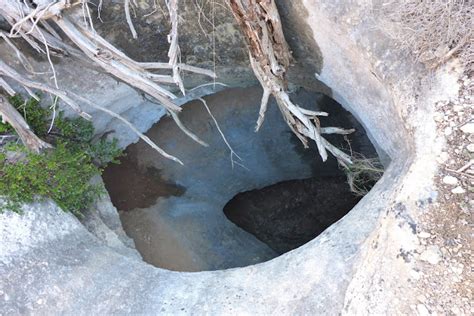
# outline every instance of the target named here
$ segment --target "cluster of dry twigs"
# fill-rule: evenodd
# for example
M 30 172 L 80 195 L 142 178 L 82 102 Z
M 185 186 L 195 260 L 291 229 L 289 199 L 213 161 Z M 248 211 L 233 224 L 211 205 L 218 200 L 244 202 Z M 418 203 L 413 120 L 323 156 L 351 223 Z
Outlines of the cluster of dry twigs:
M 159 84 L 177 84 L 184 95 L 185 91 L 180 72 L 187 71 L 215 78 L 214 72 L 204 69 L 179 63 L 178 24 L 178 0 L 166 0 L 171 22 L 171 31 L 168 37 L 170 44 L 168 62 L 154 62 L 140 63 L 131 59 L 95 31 L 88 0 L 33 0 L 29 1 L 1 0 L 0 5 L 0 14 L 11 26 L 9 33 L 1 32 L 0 35 L 15 53 L 29 75 L 22 75 L 0 59 L 0 85 L 9 95 L 16 92 L 3 78 L 8 78 L 20 84 L 33 97 L 38 98 L 31 89 L 36 89 L 55 95 L 86 119 L 92 118 L 80 108 L 82 103 L 112 115 L 126 124 L 145 141 L 164 156 L 177 162 L 182 163 L 179 159 L 167 153 L 139 131 L 123 117 L 105 108 L 99 106 L 72 91 L 65 91 L 60 88 L 51 56 L 86 56 L 96 65 L 126 83 L 152 97 L 165 108 L 181 129 L 192 138 L 203 145 L 207 145 L 181 123 L 178 114 L 181 110 L 173 101 L 177 96 Z M 15 38 L 22 38 L 40 54 L 46 55 L 50 63 L 54 85 L 49 85 L 35 80 L 34 71 L 26 56 L 14 44 Z M 26 124 L 22 118 L 11 114 L 11 109 L 6 98 L 2 98 L 1 109 L 3 119 L 9 122 L 22 135 L 31 139 L 37 138 L 28 128 L 24 128 Z M 56 32 L 56 28 L 60 29 L 67 38 L 74 43 L 76 48 L 65 44 L 65 39 Z M 37 141 L 30 148 L 38 152 L 47 145 Z M 170 69 L 173 75 L 156 74 L 156 70 Z M 127 19 L 132 32 L 136 36 L 131 20 Z M 129 10 L 128 4 L 124 10 Z M 25 140 L 25 144 L 31 143 Z
M 363 196 L 367 194 L 373 186 L 382 176 L 384 172 L 384 169 L 379 159 L 375 158 L 368 158 L 360 154 L 353 153 L 351 157 L 352 157 L 352 164 L 343 166 L 343 169 L 346 174 L 348 183 L 350 188 L 351 192 L 358 196 Z
M 182 163 L 179 159 L 167 153 L 120 115 L 95 104 L 86 98 L 71 91 L 61 90 L 51 56 L 67 56 L 86 57 L 93 63 L 122 81 L 151 97 L 165 108 L 180 128 L 193 139 L 206 147 L 207 145 L 183 125 L 178 116 L 181 108 L 172 101 L 177 97 L 161 84 L 176 84 L 184 95 L 186 91 L 181 77 L 181 71 L 187 71 L 215 78 L 215 72 L 180 63 L 179 35 L 178 0 L 165 0 L 169 15 L 171 29 L 168 38 L 170 44 L 167 62 L 135 62 L 95 31 L 88 0 L 1 0 L 0 5 L 0 14 L 11 26 L 9 32 L 1 32 L 0 36 L 15 53 L 28 74 L 23 75 L 0 59 L 0 85 L 8 95 L 17 93 L 4 79 L 7 78 L 21 85 L 31 96 L 38 98 L 32 89 L 43 91 L 57 97 L 86 119 L 91 119 L 90 115 L 82 110 L 81 105 L 85 104 L 105 112 L 123 122 L 162 155 L 177 162 Z M 306 147 L 308 138 L 315 141 L 323 161 L 327 160 L 327 151 L 331 152 L 342 164 L 350 164 L 351 160 L 349 156 L 328 142 L 321 134 L 348 134 L 354 131 L 333 127 L 321 127 L 318 116 L 327 116 L 329 113 L 307 110 L 293 103 L 288 95 L 285 75 L 290 63 L 290 53 L 284 37 L 278 11 L 273 0 L 267 1 L 247 0 L 229 0 L 230 8 L 241 28 L 247 41 L 251 65 L 264 90 L 256 131 L 262 125 L 270 95 L 274 96 L 286 122 Z M 14 114 L 14 110 L 5 97 L 1 98 L 0 109 L 3 119 L 7 121 L 15 128 L 25 144 L 32 150 L 37 151 L 50 146 L 35 136 L 21 116 Z M 46 55 L 50 64 L 53 85 L 35 80 L 35 72 L 28 59 L 17 47 L 13 41 L 18 38 L 25 40 L 37 53 Z M 135 0 L 123 0 L 126 19 L 133 37 L 138 37 L 131 18 L 130 8 L 138 5 Z M 171 71 L 171 75 L 155 73 L 166 68 Z M 102 5 L 102 0 L 99 4 L 99 16 Z M 67 42 L 72 42 L 76 47 L 70 46 Z M 61 30 L 62 35 L 58 34 L 57 29 Z
M 432 0 L 428 1 L 412 0 L 401 1 L 393 0 L 383 0 L 383 14 L 395 23 L 396 27 L 392 30 L 388 30 L 399 43 L 414 54 L 417 60 L 426 64 L 431 68 L 435 68 L 456 55 L 460 55 L 460 60 L 465 62 L 467 67 L 474 71 L 474 3 L 469 0 Z

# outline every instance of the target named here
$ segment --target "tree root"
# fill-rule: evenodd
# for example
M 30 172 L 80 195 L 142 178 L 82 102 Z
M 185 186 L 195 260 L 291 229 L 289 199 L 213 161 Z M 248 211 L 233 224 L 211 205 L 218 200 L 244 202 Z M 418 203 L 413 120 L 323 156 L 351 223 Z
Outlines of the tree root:
M 230 8 L 246 39 L 251 65 L 257 78 L 264 90 L 256 127 L 257 132 L 263 123 L 268 102 L 269 96 L 273 95 L 284 118 L 290 128 L 307 148 L 307 138 L 314 140 L 323 161 L 327 161 L 327 150 L 343 164 L 352 164 L 350 156 L 341 151 L 324 139 L 321 135 L 330 133 L 343 134 L 348 134 L 354 131 L 333 127 L 321 128 L 318 116 L 327 116 L 327 113 L 307 110 L 300 107 L 291 101 L 287 92 L 286 72 L 290 64 L 290 52 L 282 30 L 279 13 L 274 0 L 229 0 Z
M 3 32 L 2 36 L 15 51 L 20 61 L 26 68 L 29 66 L 26 59 L 11 42 L 10 38 L 22 37 L 38 52 L 44 54 L 50 59 L 50 54 L 80 56 L 85 55 L 104 70 L 133 87 L 152 97 L 169 112 L 181 130 L 202 145 L 208 145 L 183 125 L 179 118 L 178 114 L 182 109 L 174 103 L 175 95 L 157 83 L 174 83 L 185 93 L 184 85 L 180 75 L 180 71 L 187 71 L 215 78 L 215 73 L 209 70 L 186 65 L 179 63 L 178 26 L 178 0 L 167 0 L 172 27 L 169 37 L 170 45 L 168 63 L 140 63 L 131 59 L 99 35 L 94 29 L 87 0 L 35 0 L 31 2 L 20 2 L 13 0 L 5 0 L 0 2 L 0 14 L 12 26 L 7 38 Z M 72 93 L 61 90 L 57 83 L 53 64 L 50 62 L 55 82 L 55 88 L 46 85 L 21 75 L 12 68 L 0 60 L 0 76 L 6 76 L 20 83 L 30 94 L 35 95 L 28 89 L 33 88 L 56 95 L 83 117 L 90 119 L 90 115 L 82 111 L 78 102 L 84 102 L 82 98 L 71 98 Z M 166 153 L 123 118 L 109 110 L 94 105 L 89 102 L 85 103 L 101 110 L 119 119 L 128 125 L 137 134 L 165 157 L 181 163 L 178 159 Z M 126 0 L 125 5 L 125 10 L 127 14 L 127 22 L 134 38 L 138 37 L 130 17 L 130 2 Z M 67 46 L 55 30 L 53 26 L 58 27 L 80 50 Z M 158 70 L 165 69 L 172 69 L 173 76 L 152 73 L 152 69 Z M 13 89 L 0 77 L 0 85 L 11 94 Z
M 153 98 L 166 109 L 182 131 L 202 145 L 208 145 L 183 125 L 179 118 L 180 107 L 172 100 L 177 97 L 158 83 L 175 83 L 184 95 L 186 93 L 180 72 L 188 71 L 215 78 L 215 72 L 179 63 L 180 55 L 178 40 L 178 0 L 166 0 L 171 22 L 171 31 L 168 37 L 170 44 L 167 63 L 140 63 L 131 59 L 99 35 L 94 28 L 87 0 L 34 0 L 27 2 L 12 0 L 2 0 L 0 4 L 0 14 L 12 26 L 7 37 L 3 32 L 1 36 L 15 52 L 27 71 L 32 72 L 31 66 L 26 59 L 10 40 L 10 38 L 23 38 L 39 53 L 47 55 L 52 70 L 55 87 L 41 83 L 20 74 L 0 60 L 0 76 L 9 77 L 22 85 L 32 96 L 36 97 L 31 88 L 51 93 L 58 97 L 83 117 L 90 119 L 90 115 L 81 110 L 79 103 L 83 103 L 101 110 L 117 118 L 126 124 L 145 141 L 165 157 L 181 163 L 179 159 L 166 153 L 121 116 L 72 93 L 61 90 L 58 85 L 50 55 L 71 55 L 77 57 L 87 56 L 92 62 L 119 79 Z M 289 66 L 291 57 L 288 46 L 284 37 L 278 11 L 273 0 L 229 0 L 230 7 L 247 41 L 251 64 L 253 70 L 264 90 L 256 127 L 256 132 L 263 124 L 270 94 L 274 96 L 285 120 L 291 129 L 307 148 L 307 138 L 314 140 L 323 161 L 327 160 L 327 151 L 333 154 L 341 163 L 350 164 L 351 160 L 349 156 L 326 141 L 320 134 L 347 134 L 353 131 L 334 127 L 320 127 L 319 116 L 327 116 L 327 113 L 308 110 L 300 107 L 292 102 L 287 92 L 286 72 Z M 137 34 L 130 17 L 130 6 L 135 4 L 135 0 L 125 0 L 125 9 L 127 22 L 134 38 Z M 57 26 L 78 49 L 65 44 L 62 37 L 54 30 Z M 13 89 L 0 77 L 0 84 L 8 93 L 12 93 Z M 172 75 L 156 74 L 152 70 L 171 69 Z

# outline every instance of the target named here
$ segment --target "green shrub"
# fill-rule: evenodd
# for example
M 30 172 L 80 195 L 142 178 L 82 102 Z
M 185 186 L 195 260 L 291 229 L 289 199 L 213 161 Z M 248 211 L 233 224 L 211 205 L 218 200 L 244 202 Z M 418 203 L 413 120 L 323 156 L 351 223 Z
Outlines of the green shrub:
M 7 123 L 2 123 L 1 119 L 0 122 L 0 134 L 5 134 L 11 131 L 12 130 L 11 126 Z
M 22 104 L 26 110 L 26 120 L 35 133 L 54 145 L 54 148 L 39 154 L 29 152 L 24 146 L 13 144 L 0 148 L 0 195 L 5 198 L 5 203 L 0 206 L 0 211 L 8 209 L 19 213 L 21 204 L 49 198 L 53 200 L 65 211 L 70 211 L 78 216 L 92 204 L 103 191 L 102 186 L 91 184 L 90 180 L 95 175 L 100 175 L 104 166 L 108 163 L 115 163 L 122 152 L 115 139 L 111 141 L 104 139 L 93 141 L 94 129 L 92 123 L 81 118 L 65 118 L 63 113 L 59 112 L 51 132 L 48 134 L 50 112 L 40 108 L 38 101 L 29 99 L 26 103 L 17 95 L 11 103 L 22 112 L 18 105 Z
M 35 134 L 41 138 L 46 135 L 49 127 L 48 117 L 50 116 L 51 110 L 43 108 L 39 105 L 39 101 L 33 98 L 31 98 L 25 101 L 21 95 L 16 95 L 9 98 L 10 103 L 17 109 L 19 113 L 23 116 L 30 127 L 35 133 Z
M 91 122 L 79 117 L 77 118 L 64 118 L 63 112 L 60 112 L 56 120 L 52 133 L 55 137 L 61 141 L 67 142 L 69 149 L 75 151 L 83 151 L 89 156 L 94 164 L 100 167 L 105 166 L 108 162 L 117 163 L 116 158 L 122 154 L 122 150 L 118 147 L 116 138 L 111 141 L 104 139 L 94 140 L 94 129 Z
M 31 153 L 22 146 L 11 146 L 7 147 L 8 152 L 23 153 L 17 161 L 7 161 L 5 153 L 0 165 L 0 176 L 2 180 L 0 184 L 0 193 L 6 197 L 6 202 L 1 209 L 8 209 L 18 212 L 22 203 L 32 202 L 36 199 L 52 198 L 62 209 L 78 215 L 94 201 L 101 194 L 101 187 L 90 184 L 90 179 L 95 175 L 100 174 L 100 169 L 91 163 L 91 158 L 86 154 L 79 151 L 70 151 L 64 143 L 59 143 L 54 149 L 42 154 Z

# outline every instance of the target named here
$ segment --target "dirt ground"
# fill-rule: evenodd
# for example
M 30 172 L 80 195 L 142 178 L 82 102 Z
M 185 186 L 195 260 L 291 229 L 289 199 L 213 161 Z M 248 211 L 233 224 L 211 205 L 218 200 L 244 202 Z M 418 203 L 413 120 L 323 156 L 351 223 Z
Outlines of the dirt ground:
M 471 73 L 461 78 L 460 83 L 461 88 L 457 100 L 437 104 L 437 110 L 435 116 L 438 126 L 439 133 L 444 135 L 447 142 L 445 149 L 437 159 L 441 166 L 439 175 L 437 179 L 438 187 L 438 197 L 437 202 L 433 204 L 431 210 L 423 215 L 421 222 L 419 237 L 426 250 L 421 255 L 421 264 L 417 285 L 418 289 L 417 306 L 411 306 L 421 315 L 437 314 L 446 315 L 474 315 L 473 278 L 473 242 L 474 178 L 474 151 L 473 82 Z

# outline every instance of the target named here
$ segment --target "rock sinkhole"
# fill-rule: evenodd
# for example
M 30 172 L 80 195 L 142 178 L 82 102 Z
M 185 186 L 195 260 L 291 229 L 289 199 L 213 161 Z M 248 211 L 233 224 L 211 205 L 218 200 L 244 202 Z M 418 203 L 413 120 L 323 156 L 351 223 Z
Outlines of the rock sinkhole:
M 205 314 L 220 315 L 314 315 L 469 314 L 470 221 L 472 176 L 472 67 L 472 1 L 344 1 L 316 0 L 122 1 L 1 0 L 0 8 L 2 36 L 0 43 L 0 219 L 0 314 L 93 315 Z M 18 209 L 1 209 L 10 199 L 19 201 Z M 123 151 L 119 164 L 108 163 Z
M 306 149 L 283 121 L 276 104 L 270 103 L 265 122 L 258 133 L 253 132 L 262 92 L 258 87 L 228 89 L 206 97 L 207 104 L 236 155 L 231 155 L 215 124 L 201 101 L 197 100 L 185 104 L 181 115 L 184 123 L 208 143 L 209 147 L 200 146 L 181 132 L 171 119 L 164 117 L 146 133 L 163 149 L 172 151 L 184 161 L 184 167 L 163 158 L 143 142 L 130 145 L 119 165 L 110 165 L 103 174 L 104 182 L 114 204 L 118 208 L 125 231 L 133 239 L 144 260 L 155 266 L 178 271 L 204 271 L 246 266 L 269 260 L 304 244 L 314 238 L 349 212 L 361 198 L 350 191 L 346 176 L 334 158 L 322 163 L 314 145 Z M 377 155 L 363 128 L 352 115 L 330 97 L 300 88 L 291 95 L 296 102 L 306 108 L 331 113 L 322 120 L 325 125 L 356 129 L 351 135 L 328 135 L 328 140 L 340 148 L 373 158 Z

